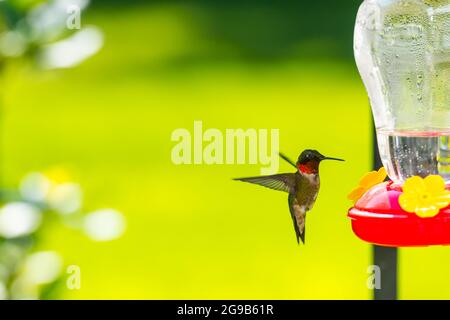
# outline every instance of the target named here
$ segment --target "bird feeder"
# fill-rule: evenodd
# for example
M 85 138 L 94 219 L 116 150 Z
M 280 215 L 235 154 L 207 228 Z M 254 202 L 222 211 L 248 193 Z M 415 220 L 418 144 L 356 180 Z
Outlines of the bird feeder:
M 450 6 L 448 0 L 365 0 L 358 11 L 354 39 L 354 49 L 357 65 L 370 99 L 377 135 L 379 154 L 390 181 L 377 183 L 364 192 L 348 213 L 354 233 L 361 239 L 374 244 L 388 246 L 411 246 L 450 245 L 450 129 Z

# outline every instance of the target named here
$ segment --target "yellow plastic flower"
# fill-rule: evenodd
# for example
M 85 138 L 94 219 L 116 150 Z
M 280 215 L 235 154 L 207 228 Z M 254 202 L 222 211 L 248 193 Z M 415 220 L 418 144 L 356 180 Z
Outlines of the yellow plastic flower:
M 417 214 L 418 216 L 423 218 L 428 217 L 433 217 L 437 215 L 441 209 L 447 207 L 450 203 L 450 191 L 446 190 L 444 179 L 438 175 L 430 175 L 424 179 L 418 176 L 411 177 L 406 180 L 403 186 L 403 192 L 399 198 L 399 203 L 402 209 L 408 212 Z
M 371 188 L 376 185 L 382 182 L 386 179 L 387 175 L 385 168 L 381 167 L 378 171 L 372 171 L 368 173 L 361 179 L 358 187 L 348 194 L 347 198 L 355 203 Z

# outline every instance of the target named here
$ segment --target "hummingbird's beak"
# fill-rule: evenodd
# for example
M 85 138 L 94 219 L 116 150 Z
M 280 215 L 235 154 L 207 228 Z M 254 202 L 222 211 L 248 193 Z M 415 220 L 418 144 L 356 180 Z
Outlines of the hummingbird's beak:
M 324 157 L 320 160 L 330 160 L 341 161 L 345 161 L 344 159 L 329 157 Z

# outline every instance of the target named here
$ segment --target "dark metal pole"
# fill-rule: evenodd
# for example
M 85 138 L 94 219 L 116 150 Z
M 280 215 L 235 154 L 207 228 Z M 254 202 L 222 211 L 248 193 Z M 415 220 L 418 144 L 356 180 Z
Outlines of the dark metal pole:
M 374 245 L 373 248 L 373 264 L 380 268 L 381 282 L 380 280 L 381 285 L 379 289 L 374 289 L 373 294 L 374 300 L 397 300 L 397 290 L 398 280 L 397 276 L 398 258 L 398 249 L 394 247 L 385 247 Z M 373 165 L 375 170 L 379 169 L 382 165 L 378 149 L 376 134 L 375 129 L 373 129 Z

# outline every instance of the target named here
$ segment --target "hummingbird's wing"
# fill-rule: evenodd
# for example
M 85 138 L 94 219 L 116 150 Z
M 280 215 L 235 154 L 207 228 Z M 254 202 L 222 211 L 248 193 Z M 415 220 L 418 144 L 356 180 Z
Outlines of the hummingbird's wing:
M 288 200 L 289 204 L 289 207 L 296 235 L 297 243 L 299 243 L 300 238 L 303 244 L 305 243 L 305 228 L 306 214 L 306 210 L 305 206 L 303 206 L 299 205 L 298 201 L 295 195 L 296 194 L 289 194 Z
M 252 177 L 246 178 L 242 178 L 232 179 L 234 180 L 246 182 L 256 184 L 275 190 L 282 191 L 290 193 L 294 193 L 295 186 L 296 182 L 296 178 L 294 173 L 290 173 L 286 174 L 279 174 L 267 176 Z

